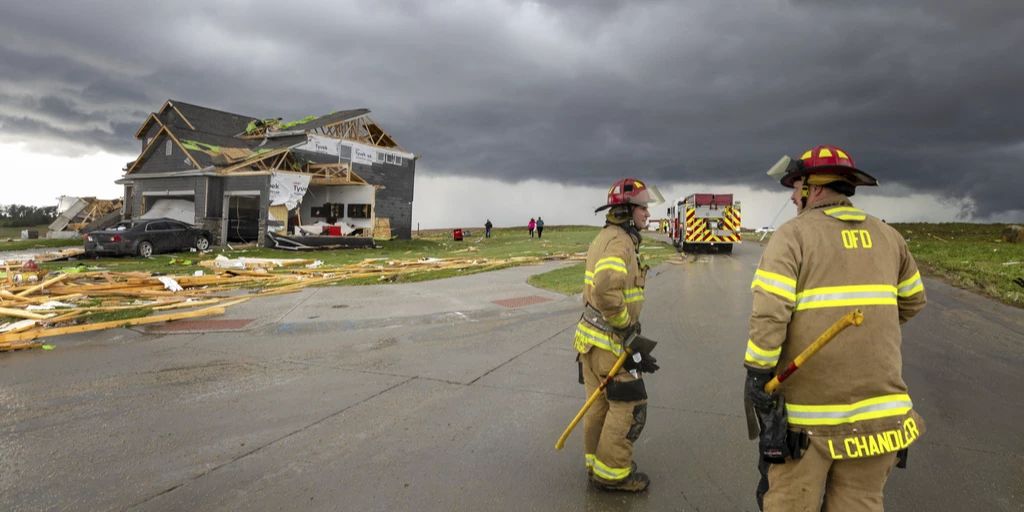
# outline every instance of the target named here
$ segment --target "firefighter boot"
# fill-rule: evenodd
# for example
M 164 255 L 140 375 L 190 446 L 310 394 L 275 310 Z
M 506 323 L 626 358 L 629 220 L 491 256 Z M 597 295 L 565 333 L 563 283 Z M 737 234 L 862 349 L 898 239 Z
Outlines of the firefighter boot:
M 617 481 L 607 481 L 598 477 L 592 477 L 591 481 L 595 487 L 603 491 L 616 492 L 642 492 L 646 490 L 650 483 L 649 477 L 644 473 L 635 471 L 635 465 L 634 470 L 624 479 Z

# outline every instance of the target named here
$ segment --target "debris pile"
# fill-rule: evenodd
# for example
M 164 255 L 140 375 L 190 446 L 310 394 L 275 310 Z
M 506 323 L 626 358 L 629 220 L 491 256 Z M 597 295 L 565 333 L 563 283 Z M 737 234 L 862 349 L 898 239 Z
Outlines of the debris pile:
M 255 297 L 297 292 L 307 287 L 328 285 L 356 279 L 386 282 L 395 281 L 412 274 L 442 271 L 477 272 L 553 260 L 584 259 L 582 254 L 556 254 L 542 257 L 536 256 L 501 258 L 426 258 L 411 260 L 372 258 L 354 264 L 327 266 L 320 260 L 296 259 L 244 258 L 229 259 L 222 256 L 201 262 L 206 271 L 198 271 L 193 275 L 154 275 L 148 272 L 122 272 L 92 271 L 49 274 L 42 269 L 33 275 L 34 280 L 15 280 L 9 270 L 6 280 L 0 282 L 0 351 L 27 349 L 41 346 L 37 339 L 70 334 L 224 314 L 227 308 Z
M 105 200 L 88 197 L 83 198 L 68 196 L 60 196 L 57 208 L 57 218 L 50 224 L 47 238 L 78 238 L 81 232 L 91 231 L 108 227 L 120 220 L 123 201 L 119 199 Z

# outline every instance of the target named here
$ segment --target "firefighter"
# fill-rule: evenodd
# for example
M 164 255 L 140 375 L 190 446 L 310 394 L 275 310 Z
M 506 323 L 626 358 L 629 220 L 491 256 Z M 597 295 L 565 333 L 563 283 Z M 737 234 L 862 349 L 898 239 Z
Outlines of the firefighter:
M 614 183 L 608 193 L 606 203 L 594 212 L 607 210 L 605 226 L 590 244 L 587 257 L 583 292 L 584 312 L 576 328 L 574 339 L 581 379 L 588 397 L 597 390 L 625 349 L 622 344 L 640 331 L 639 315 L 643 305 L 646 267 L 642 262 L 639 250 L 642 230 L 647 227 L 650 215 L 647 206 L 663 201 L 659 192 L 638 179 L 626 178 Z M 643 430 L 646 420 L 647 396 L 641 374 L 658 370 L 654 357 L 637 352 L 632 354 L 583 418 L 585 462 L 591 482 L 599 489 L 610 491 L 642 492 L 650 485 L 648 475 L 636 471 L 633 459 L 633 445 Z
M 877 180 L 856 167 L 851 156 L 838 147 L 823 144 L 806 151 L 798 161 L 784 157 L 768 174 L 791 189 L 798 216 L 781 226 L 767 244 L 752 281 L 753 302 L 745 360 L 747 375 L 745 397 L 752 402 L 761 420 L 758 504 L 766 511 L 883 511 L 883 486 L 894 465 L 905 466 L 907 449 L 923 432 L 924 423 L 915 411 L 902 376 L 901 325 L 922 310 L 926 301 L 922 280 L 904 239 L 894 228 L 854 207 L 849 199 L 859 186 L 877 186 Z M 863 326 L 847 330 L 781 385 L 777 394 L 769 395 L 763 389 L 777 369 L 782 370 L 812 341 L 852 307 L 864 311 Z

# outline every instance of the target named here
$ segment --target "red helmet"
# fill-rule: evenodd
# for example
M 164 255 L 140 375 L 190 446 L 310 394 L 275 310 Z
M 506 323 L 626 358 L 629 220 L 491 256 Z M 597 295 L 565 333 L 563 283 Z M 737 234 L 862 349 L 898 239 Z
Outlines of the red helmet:
M 820 145 L 806 151 L 801 155 L 800 159 L 795 161 L 788 157 L 784 157 L 768 171 L 769 176 L 780 178 L 780 184 L 791 189 L 795 180 L 808 176 L 815 175 L 820 175 L 822 184 L 839 179 L 844 180 L 855 186 L 877 186 L 878 182 L 874 177 L 856 168 L 853 159 L 843 150 L 833 145 Z
M 641 180 L 634 178 L 625 178 L 615 182 L 608 192 L 606 204 L 596 209 L 596 212 L 619 205 L 631 205 L 646 206 L 663 202 L 663 198 L 656 187 L 647 185 Z

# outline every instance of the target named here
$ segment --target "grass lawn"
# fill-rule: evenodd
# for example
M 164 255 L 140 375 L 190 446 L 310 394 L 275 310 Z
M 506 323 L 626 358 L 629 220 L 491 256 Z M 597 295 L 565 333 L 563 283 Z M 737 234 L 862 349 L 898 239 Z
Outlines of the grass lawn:
M 1024 288 L 1012 281 L 1018 278 L 1024 279 L 1024 243 L 1009 243 L 1001 241 L 1000 234 L 1007 225 L 998 224 L 942 223 L 936 224 L 909 223 L 892 225 L 907 239 L 910 250 L 924 273 L 940 276 L 958 287 L 977 290 L 987 295 L 1013 305 L 1024 307 Z
M 569 295 L 582 293 L 585 263 L 582 262 L 544 273 L 531 276 L 528 280 L 530 285 Z M 654 267 L 672 257 L 678 257 L 678 253 L 672 245 L 648 239 L 641 244 L 641 254 L 646 264 Z M 594 228 L 591 239 L 586 241 L 584 252 L 592 239 L 596 234 L 599 228 Z
M 10 251 L 64 247 L 83 246 L 82 240 L 77 238 L 68 240 L 33 239 L 23 240 L 20 238 L 22 230 L 28 229 L 37 231 L 40 236 L 45 236 L 48 229 L 48 225 L 39 225 L 41 226 L 23 227 L 0 227 L 0 251 Z
M 46 239 L 24 240 L 16 239 L 10 242 L 3 241 L 4 239 L 0 239 L 0 251 L 13 251 L 39 249 L 64 248 L 71 247 L 83 247 L 83 241 L 78 239 L 62 240 L 64 239 Z

